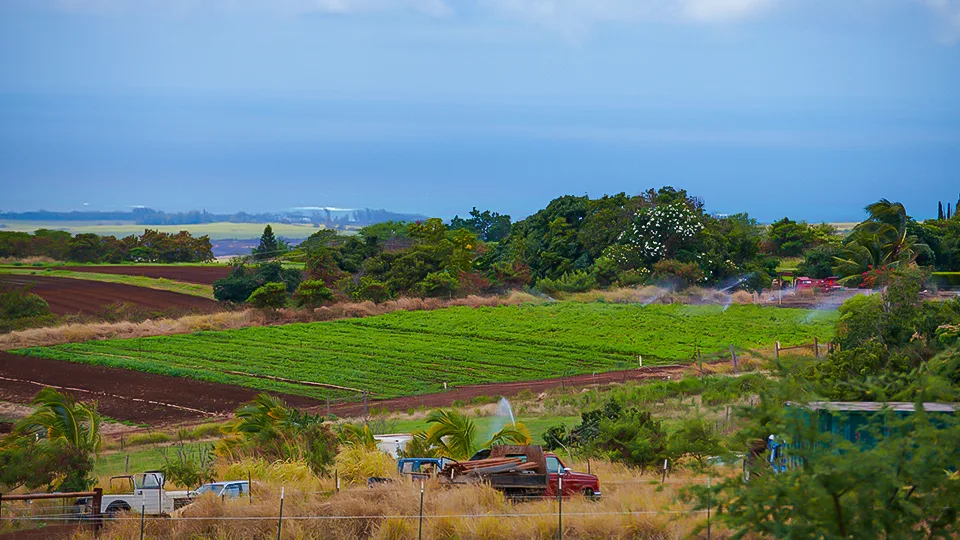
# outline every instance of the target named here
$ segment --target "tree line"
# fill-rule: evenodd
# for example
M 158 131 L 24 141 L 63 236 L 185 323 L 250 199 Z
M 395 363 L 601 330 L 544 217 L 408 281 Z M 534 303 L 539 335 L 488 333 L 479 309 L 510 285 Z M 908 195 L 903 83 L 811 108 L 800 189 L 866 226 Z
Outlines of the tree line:
M 212 245 L 208 236 L 193 237 L 189 232 L 168 233 L 147 229 L 140 235 L 130 235 L 119 239 L 113 236 L 101 236 L 90 233 L 81 233 L 74 235 L 66 231 L 39 229 L 33 233 L 0 231 L 0 257 L 21 258 L 35 256 L 46 257 L 60 261 L 83 263 L 118 263 L 129 262 L 176 263 L 203 262 L 213 260 Z

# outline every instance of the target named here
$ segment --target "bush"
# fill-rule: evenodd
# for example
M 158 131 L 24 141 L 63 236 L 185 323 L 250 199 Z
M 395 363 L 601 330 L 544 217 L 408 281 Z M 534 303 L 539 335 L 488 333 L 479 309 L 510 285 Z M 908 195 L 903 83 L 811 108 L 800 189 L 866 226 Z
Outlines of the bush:
M 365 483 L 369 477 L 390 477 L 396 470 L 396 461 L 389 455 L 377 449 L 370 449 L 360 445 L 352 445 L 342 449 L 335 459 L 336 467 L 340 478 L 347 483 Z
M 653 275 L 654 279 L 665 281 L 675 284 L 678 288 L 682 288 L 704 281 L 704 275 L 702 270 L 696 263 L 685 263 L 672 259 L 668 259 L 657 262 L 653 266 Z
M 286 286 L 282 283 L 272 282 L 264 285 L 255 290 L 246 301 L 258 308 L 265 309 L 278 309 L 286 306 L 288 300 Z
M 555 280 L 544 278 L 537 282 L 536 289 L 545 294 L 555 294 L 559 292 L 569 293 L 584 292 L 597 288 L 598 284 L 596 278 L 591 274 L 581 270 L 573 270 L 575 271 L 565 273 Z
M 293 296 L 294 304 L 298 307 L 315 308 L 333 300 L 333 292 L 320 280 L 308 280 L 301 282 Z
M 424 278 L 417 286 L 420 293 L 428 297 L 449 297 L 453 295 L 457 288 L 459 282 L 457 277 L 446 271 L 428 273 Z
M 30 287 L 15 288 L 6 292 L 0 291 L 0 319 L 19 319 L 41 317 L 47 316 L 51 313 L 47 302 L 39 296 L 30 292 Z
M 601 420 L 598 426 L 598 434 L 586 447 L 586 453 L 643 469 L 656 464 L 667 455 L 667 436 L 660 422 L 654 419 L 649 411 L 630 408 L 623 411 L 618 418 L 610 418 Z

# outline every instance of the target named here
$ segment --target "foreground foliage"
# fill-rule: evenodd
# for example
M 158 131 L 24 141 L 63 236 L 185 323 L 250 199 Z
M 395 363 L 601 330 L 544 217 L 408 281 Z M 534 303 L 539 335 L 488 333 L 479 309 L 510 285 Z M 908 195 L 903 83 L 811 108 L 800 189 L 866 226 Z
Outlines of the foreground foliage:
M 51 388 L 43 388 L 32 401 L 35 411 L 15 424 L 14 430 L 0 441 L 0 486 L 11 488 L 23 486 L 33 490 L 41 487 L 54 488 L 63 491 L 83 491 L 90 487 L 95 455 L 99 452 L 101 445 L 100 427 L 101 419 L 95 406 L 76 402 L 71 396 L 62 394 Z

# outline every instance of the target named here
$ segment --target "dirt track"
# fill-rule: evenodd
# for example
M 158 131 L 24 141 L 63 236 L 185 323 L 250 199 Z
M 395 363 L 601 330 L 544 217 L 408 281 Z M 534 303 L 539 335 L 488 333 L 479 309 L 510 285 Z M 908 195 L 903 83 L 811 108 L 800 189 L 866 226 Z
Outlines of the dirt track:
M 0 400 L 26 404 L 44 385 L 68 390 L 81 400 L 97 399 L 101 413 L 116 419 L 153 424 L 170 424 L 230 413 L 241 403 L 251 400 L 258 392 L 253 389 L 134 371 L 15 355 L 0 352 Z M 536 393 L 559 386 L 579 387 L 610 384 L 630 380 L 678 378 L 688 366 L 665 366 L 624 371 L 513 383 L 498 383 L 458 387 L 447 392 L 369 401 L 368 407 L 403 412 L 410 408 L 448 406 L 459 399 L 465 401 L 478 396 L 512 396 L 524 390 Z M 299 396 L 281 395 L 287 402 L 300 408 L 311 408 L 317 412 L 326 412 L 325 403 Z M 357 416 L 363 413 L 363 403 L 331 404 L 331 412 L 339 416 Z
M 118 265 L 114 266 L 66 266 L 55 268 L 59 270 L 65 270 L 77 272 L 116 274 L 166 279 L 185 282 L 212 285 L 216 280 L 224 278 L 229 275 L 231 268 L 226 266 L 151 266 Z
M 52 312 L 59 315 L 79 313 L 88 314 L 97 314 L 103 306 L 116 303 L 132 303 L 149 309 L 164 310 L 182 308 L 192 308 L 209 311 L 217 310 L 217 303 L 213 300 L 191 295 L 130 285 L 38 275 L 11 275 L 0 276 L 0 284 L 7 286 L 33 285 L 32 292 L 44 298 L 49 304 Z
M 100 413 L 116 419 L 153 424 L 172 423 L 231 413 L 238 404 L 251 400 L 259 391 L 252 389 L 134 371 L 15 355 L 0 352 L 0 400 L 22 403 L 29 402 L 43 386 L 51 386 L 71 392 L 77 399 L 85 401 L 98 400 Z M 319 402 L 305 397 L 282 395 L 288 403 L 301 407 L 315 406 Z

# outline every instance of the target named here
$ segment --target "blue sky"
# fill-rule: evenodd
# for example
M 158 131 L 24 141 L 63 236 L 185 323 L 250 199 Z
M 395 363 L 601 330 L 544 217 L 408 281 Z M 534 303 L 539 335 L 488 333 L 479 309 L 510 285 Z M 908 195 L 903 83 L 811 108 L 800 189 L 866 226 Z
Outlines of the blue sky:
M 788 216 L 812 220 L 859 220 L 865 205 L 881 197 L 902 201 L 917 218 L 933 215 L 937 200 L 955 201 L 960 187 L 960 0 L 143 0 L 3 0 L 0 9 L 0 210 L 120 209 L 143 204 L 170 210 L 276 210 L 298 206 L 377 207 L 449 217 L 478 205 L 522 218 L 561 194 L 635 193 L 669 183 L 703 197 L 712 212 L 746 211 L 764 221 Z

